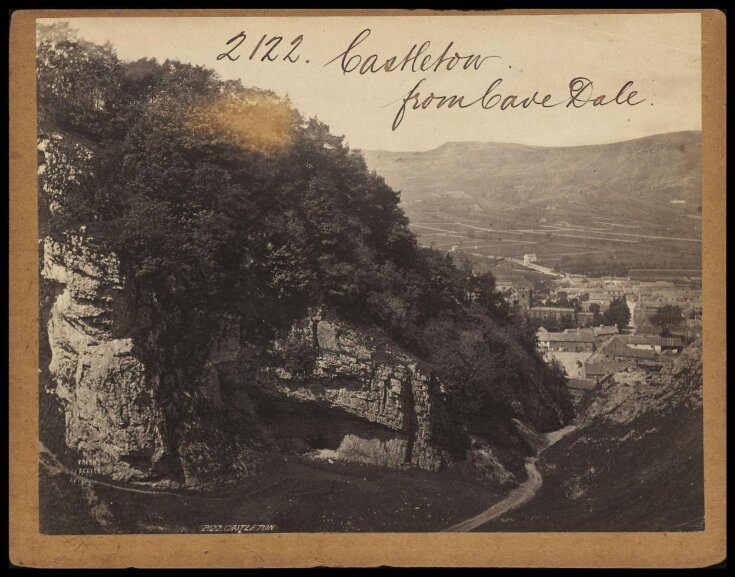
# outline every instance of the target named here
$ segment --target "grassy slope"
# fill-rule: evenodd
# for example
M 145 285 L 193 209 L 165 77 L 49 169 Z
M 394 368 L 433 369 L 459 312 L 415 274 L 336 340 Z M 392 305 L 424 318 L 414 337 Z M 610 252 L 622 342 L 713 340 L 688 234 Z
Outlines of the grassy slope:
M 666 415 L 647 415 L 637 420 L 634 431 L 644 436 L 636 439 L 635 434 L 622 441 L 631 431 L 630 425 L 608 424 L 591 431 L 583 431 L 561 441 L 544 454 L 540 468 L 544 483 L 537 496 L 526 505 L 481 528 L 486 531 L 670 531 L 703 529 L 703 496 L 702 415 L 701 409 L 693 413 L 686 410 L 679 410 Z
M 447 143 L 430 151 L 401 153 L 381 151 L 364 151 L 368 166 L 386 178 L 387 183 L 400 192 L 404 209 L 414 224 L 440 223 L 436 227 L 453 231 L 454 237 L 416 225 L 413 229 L 422 243 L 446 250 L 457 243 L 462 251 L 517 258 L 528 252 L 536 252 L 544 265 L 569 272 L 619 274 L 630 268 L 676 268 L 697 269 L 701 267 L 701 245 L 694 242 L 620 236 L 606 233 L 628 233 L 694 239 L 701 237 L 701 221 L 698 209 L 701 203 L 701 134 L 697 132 L 678 132 L 605 145 L 552 148 L 499 143 L 467 142 Z M 550 228 L 565 221 L 588 230 L 576 233 Z M 454 224 L 458 222 L 500 231 L 494 234 Z M 484 256 L 470 257 L 487 267 Z M 542 234 L 508 231 L 532 229 Z M 685 200 L 685 204 L 671 204 L 669 200 Z
M 704 518 L 703 487 L 703 427 L 701 393 L 702 376 L 701 343 L 689 347 L 673 365 L 654 375 L 635 372 L 616 375 L 611 383 L 595 393 L 587 407 L 581 411 L 580 428 L 541 455 L 540 468 L 544 483 L 537 496 L 517 510 L 488 524 L 481 530 L 546 531 L 668 531 L 701 530 Z

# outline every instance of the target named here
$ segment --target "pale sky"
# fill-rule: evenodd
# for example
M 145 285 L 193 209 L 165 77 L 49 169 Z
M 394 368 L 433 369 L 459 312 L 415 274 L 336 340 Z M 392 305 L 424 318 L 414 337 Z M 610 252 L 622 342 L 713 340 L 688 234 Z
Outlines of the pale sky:
M 701 63 L 699 14 L 595 15 L 504 16 L 318 17 L 82 18 L 65 19 L 87 40 L 102 43 L 109 40 L 124 61 L 153 56 L 160 61 L 170 58 L 215 69 L 223 79 L 238 78 L 247 86 L 266 88 L 288 97 L 305 116 L 317 116 L 353 148 L 407 151 L 430 149 L 449 141 L 494 141 L 546 146 L 568 146 L 612 142 L 672 131 L 701 129 Z M 552 103 L 569 97 L 569 81 L 582 75 L 593 81 L 593 98 L 604 94 L 611 98 L 630 79 L 638 93 L 634 100 L 646 99 L 638 106 L 565 107 L 485 110 L 478 105 L 467 108 L 408 110 L 396 131 L 390 129 L 404 97 L 424 77 L 420 95 L 464 95 L 466 103 L 480 98 L 496 79 L 503 81 L 493 93 L 522 98 L 550 93 Z M 433 63 L 453 40 L 449 54 L 495 56 L 484 61 L 479 70 L 463 70 L 461 66 L 436 72 L 404 71 L 343 74 L 338 61 L 323 66 L 348 48 L 353 39 L 367 27 L 372 32 L 350 55 L 359 54 L 363 62 L 373 53 L 381 64 L 394 55 L 399 63 L 414 44 L 431 43 L 422 56 L 431 55 Z M 263 35 L 284 37 L 274 51 L 280 57 L 274 62 L 261 62 L 265 42 L 252 60 L 248 58 Z M 225 42 L 242 31 L 248 35 L 234 55 L 241 54 L 237 61 L 216 57 L 231 47 Z M 283 60 L 298 35 L 304 36 L 290 57 L 299 59 L 294 64 Z

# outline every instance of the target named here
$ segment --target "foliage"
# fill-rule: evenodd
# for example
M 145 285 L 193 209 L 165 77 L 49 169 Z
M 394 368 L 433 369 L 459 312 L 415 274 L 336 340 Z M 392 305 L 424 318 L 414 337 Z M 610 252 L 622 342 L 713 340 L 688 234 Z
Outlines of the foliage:
M 44 147 L 40 184 L 42 232 L 59 237 L 83 227 L 96 241 L 119 255 L 133 273 L 140 296 L 156 303 L 165 335 L 177 351 L 194 359 L 205 352 L 217 317 L 235 313 L 247 328 L 245 337 L 251 345 L 263 345 L 311 308 L 325 305 L 352 319 L 379 324 L 458 383 L 456 393 L 467 405 L 499 403 L 486 384 L 494 382 L 512 387 L 524 372 L 519 353 L 510 354 L 507 343 L 493 341 L 491 327 L 500 324 L 516 334 L 526 351 L 534 352 L 536 339 L 529 327 L 514 325 L 511 310 L 496 290 L 492 274 L 475 275 L 467 264 L 457 267 L 450 257 L 418 246 L 399 204 L 399 196 L 377 175 L 368 171 L 360 152 L 351 150 L 320 121 L 303 118 L 289 103 L 266 91 L 219 79 L 212 70 L 168 60 L 162 63 L 147 58 L 129 63 L 119 60 L 110 46 L 98 46 L 72 37 L 67 31 L 46 29 L 37 46 L 39 138 Z M 295 351 L 295 370 L 308 372 L 311 351 Z
M 613 298 L 607 310 L 603 313 L 602 318 L 604 325 L 617 325 L 618 329 L 621 330 L 626 327 L 627 327 L 631 317 L 630 311 L 627 305 L 627 301 L 624 295 L 620 297 Z
M 542 327 L 551 332 L 562 332 L 567 329 L 576 327 L 576 321 L 570 318 L 565 317 L 559 319 L 551 317 L 546 319 L 534 318 L 530 321 L 535 331 Z
M 661 332 L 662 336 L 670 336 L 670 329 L 674 326 L 682 321 L 684 317 L 681 309 L 679 306 L 667 304 L 657 309 L 656 312 L 649 316 L 649 319 L 651 323 L 661 328 Z
M 589 307 L 589 311 L 593 313 L 593 319 L 592 326 L 599 326 L 602 322 L 602 316 L 600 313 L 600 307 L 599 303 L 591 303 Z

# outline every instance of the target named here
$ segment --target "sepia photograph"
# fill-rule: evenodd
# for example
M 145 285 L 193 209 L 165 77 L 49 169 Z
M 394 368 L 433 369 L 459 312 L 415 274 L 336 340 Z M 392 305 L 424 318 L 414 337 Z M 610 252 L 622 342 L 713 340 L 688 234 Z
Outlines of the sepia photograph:
M 221 24 L 222 51 L 207 66 L 188 59 L 188 38 L 203 24 L 154 19 L 142 44 L 135 19 L 37 21 L 40 325 L 40 528 L 49 534 L 293 531 L 695 531 L 703 529 L 701 188 L 698 17 L 666 16 L 685 34 L 673 55 L 665 41 L 669 28 L 655 28 L 663 40 L 644 65 L 657 73 L 611 106 L 624 122 L 596 135 L 578 129 L 576 112 L 596 97 L 592 79 L 572 79 L 572 95 L 550 94 L 554 104 L 561 100 L 567 129 L 558 133 L 542 108 L 513 109 L 546 96 L 502 95 L 497 109 L 469 103 L 476 73 L 511 67 L 516 58 L 470 52 L 469 38 L 430 42 L 399 52 L 381 50 L 380 33 L 358 23 L 347 50 L 330 64 L 344 75 L 406 74 L 451 84 L 468 92 L 455 108 L 421 86 L 404 96 L 402 121 L 379 147 L 390 126 L 367 124 L 342 94 L 309 93 L 297 80 L 287 95 L 267 84 L 304 59 L 306 36 L 229 34 L 249 21 Z M 466 130 L 464 120 L 515 113 L 513 134 L 489 126 Z M 610 18 L 569 17 L 557 26 L 582 28 Z M 682 113 L 645 119 L 653 103 Z M 269 69 L 260 83 L 255 67 L 237 63 L 251 58 Z M 618 73 L 614 66 L 600 82 L 619 89 Z M 330 110 L 339 107 L 338 133 L 329 128 Z M 298 109 L 302 91 L 309 114 Z
M 38 533 L 45 536 L 381 533 L 625 533 L 700 534 L 709 529 L 705 514 L 706 397 L 704 383 L 705 264 L 702 15 L 696 12 L 547 14 L 279 15 L 124 15 L 41 17 L 35 19 L 36 202 Z

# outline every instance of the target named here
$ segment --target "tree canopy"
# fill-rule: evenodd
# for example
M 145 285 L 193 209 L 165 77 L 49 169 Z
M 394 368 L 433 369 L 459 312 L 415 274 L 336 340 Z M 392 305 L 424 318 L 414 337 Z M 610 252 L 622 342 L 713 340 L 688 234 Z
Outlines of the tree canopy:
M 312 307 L 326 306 L 351 319 L 382 326 L 406 346 L 450 374 L 459 372 L 455 362 L 461 359 L 477 374 L 457 374 L 457 388 L 486 390 L 494 375 L 506 383 L 523 377 L 522 362 L 490 328 L 499 324 L 517 336 L 528 354 L 534 354 L 534 340 L 527 327 L 513 325 L 510 310 L 497 292 L 492 274 L 476 275 L 469 267 L 456 267 L 449 256 L 418 246 L 399 203 L 399 195 L 367 168 L 360 152 L 352 150 L 321 121 L 303 118 L 287 101 L 268 91 L 220 80 L 212 70 L 168 60 L 120 61 L 110 46 L 99 46 L 76 38 L 67 30 L 47 29 L 39 35 L 37 50 L 39 141 L 43 155 L 40 173 L 40 233 L 60 237 L 84 227 L 87 235 L 120 256 L 131 272 L 140 293 L 155 303 L 166 321 L 164 333 L 182 350 L 201 356 L 219 316 L 235 313 L 247 328 L 245 337 L 252 345 L 264 342 Z M 476 337 L 461 337 L 469 329 Z

